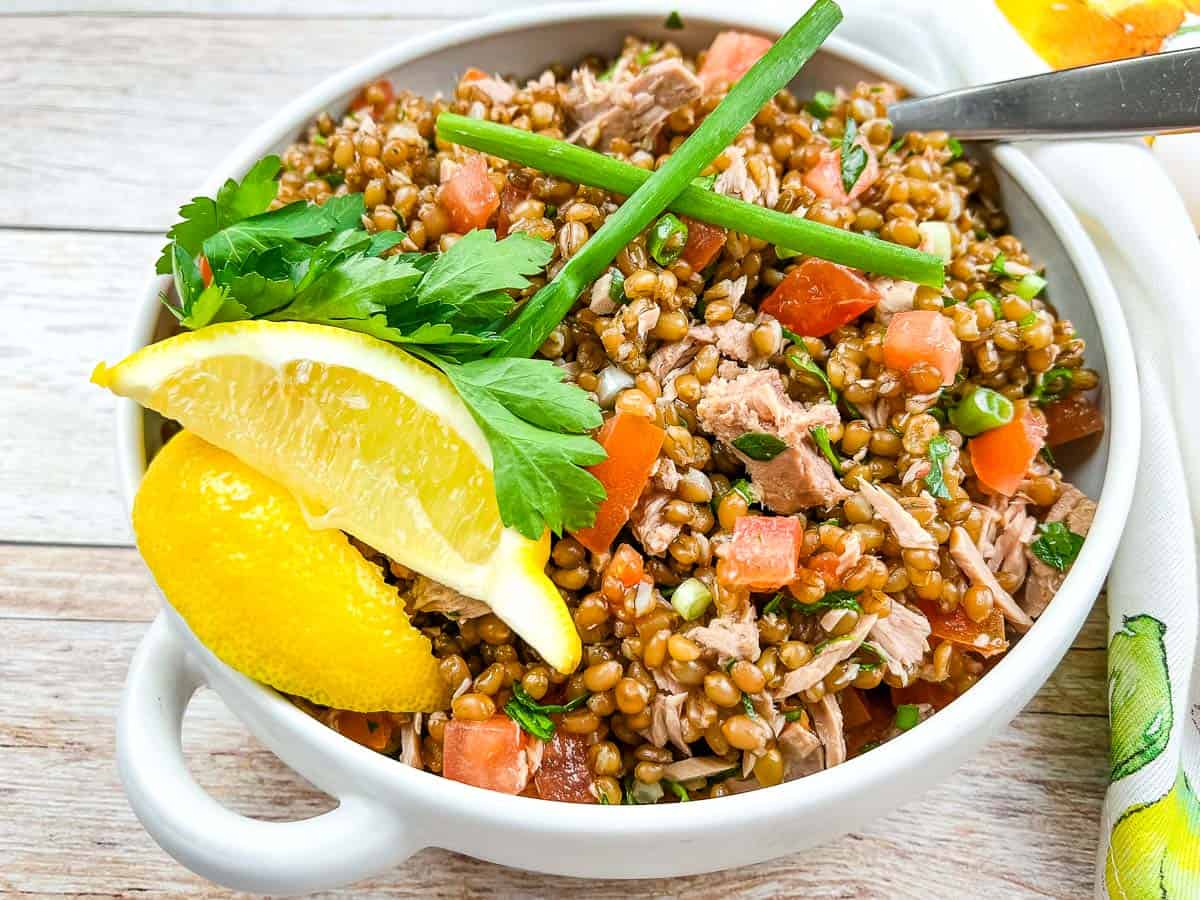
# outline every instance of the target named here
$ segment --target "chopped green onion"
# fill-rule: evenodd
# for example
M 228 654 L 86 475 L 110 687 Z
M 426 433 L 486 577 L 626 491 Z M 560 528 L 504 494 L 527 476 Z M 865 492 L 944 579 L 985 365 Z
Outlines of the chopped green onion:
M 609 298 L 615 302 L 620 303 L 628 302 L 624 292 L 625 275 L 618 269 L 614 267 L 611 271 L 611 279 L 609 287 Z
M 686 580 L 679 585 L 672 594 L 670 601 L 675 610 L 687 621 L 695 621 L 706 611 L 713 599 L 711 591 L 705 583 L 697 578 L 693 577 Z
M 953 242 L 949 225 L 944 222 L 925 222 L 918 225 L 918 230 L 922 237 L 921 246 L 925 251 L 939 257 L 946 263 L 950 262 L 953 256 Z
M 837 104 L 836 96 L 832 92 L 821 90 L 815 92 L 811 100 L 807 105 L 807 110 L 815 117 L 823 120 L 829 117 L 833 112 Z
M 501 340 L 491 355 L 529 357 L 541 345 L 586 289 L 637 234 L 646 228 L 683 191 L 692 189 L 690 183 L 734 138 L 770 98 L 783 88 L 812 56 L 843 17 L 834 0 L 819 0 L 735 83 L 721 103 L 705 117 L 697 129 L 672 153 L 665 164 L 647 177 L 635 191 L 617 191 L 630 196 L 570 259 L 553 279 L 524 304 L 515 318 L 501 331 Z M 510 159 L 511 137 L 499 154 Z M 708 199 L 718 195 L 694 189 Z M 454 136 L 443 130 L 442 137 L 453 142 Z M 479 121 L 463 117 L 466 123 Z
M 952 154 L 951 159 L 958 159 L 964 155 L 964 150 L 960 141 L 956 138 L 952 136 L 948 138 L 947 145 Z
M 951 496 L 945 483 L 944 462 L 950 455 L 952 451 L 952 446 L 944 435 L 939 434 L 930 440 L 927 450 L 928 459 L 930 463 L 930 470 L 924 479 L 925 485 L 932 495 L 938 499 L 949 500 Z
M 699 176 L 692 181 L 692 185 L 701 189 L 711 191 L 714 187 L 718 176 L 715 172 L 706 176 Z
M 967 299 L 967 303 L 972 303 L 980 299 L 984 299 L 988 301 L 993 310 L 994 318 L 998 320 L 1003 318 L 1003 313 L 1002 306 L 999 300 L 988 291 L 979 290 L 971 294 Z
M 655 262 L 664 267 L 670 266 L 678 259 L 688 241 L 688 226 L 672 213 L 666 213 L 654 224 L 647 238 L 647 248 Z
M 1032 311 L 1019 319 L 1017 323 L 1020 328 L 1027 328 L 1037 323 L 1037 313 Z
M 603 792 L 598 792 L 599 801 L 598 801 L 600 805 L 611 805 L 611 801 L 609 800 L 607 795 Z
M 957 405 L 950 409 L 948 417 L 954 428 L 966 436 L 974 436 L 1007 424 L 1013 419 L 1014 409 L 1011 399 L 987 387 L 977 387 L 974 391 L 962 398 Z
M 1028 301 L 1033 300 L 1046 286 L 1047 282 L 1043 277 L 1035 273 L 1031 273 L 1024 276 L 1014 287 L 1014 293 Z
M 754 461 L 769 461 L 788 448 L 785 442 L 773 434 L 762 432 L 747 432 L 732 440 L 731 445 Z
M 636 54 L 635 60 L 639 66 L 645 66 L 649 61 L 653 54 L 657 51 L 658 47 L 657 42 L 650 42 L 645 48 Z
M 664 23 L 664 28 L 672 30 L 682 30 L 685 26 L 682 18 L 678 11 L 671 11 L 668 15 Z
M 1007 261 L 1006 256 L 1003 252 L 999 252 L 993 261 L 989 269 L 990 274 L 1002 275 L 1006 274 L 1006 267 Z
M 918 707 L 913 704 L 903 704 L 896 707 L 895 724 L 898 729 L 903 732 L 909 730 L 918 724 L 920 720 L 920 715 Z
M 687 802 L 691 799 L 689 793 L 683 785 L 673 779 L 663 778 L 662 781 L 678 798 L 682 802 Z
M 318 134 L 313 138 L 312 143 L 323 146 L 327 144 L 327 140 L 324 135 Z
M 778 245 L 775 248 L 777 259 L 782 260 L 786 260 L 801 255 L 801 251 L 792 250 Z
M 799 720 L 804 716 L 804 709 L 791 709 L 793 710 L 788 710 L 783 713 L 785 721 L 792 722 Z
M 827 429 L 822 425 L 817 425 L 810 428 L 810 434 L 814 442 L 828 461 L 836 474 L 842 475 L 842 462 L 834 450 Z
M 1066 571 L 1078 556 L 1084 542 L 1084 537 L 1071 531 L 1062 521 L 1041 524 L 1039 531 L 1039 537 L 1030 544 L 1030 549 L 1037 558 L 1059 571 Z
M 1074 373 L 1072 369 L 1061 367 L 1054 367 L 1047 371 L 1039 374 L 1030 395 L 1031 400 L 1040 405 L 1045 405 L 1056 400 L 1070 391 L 1073 385 Z

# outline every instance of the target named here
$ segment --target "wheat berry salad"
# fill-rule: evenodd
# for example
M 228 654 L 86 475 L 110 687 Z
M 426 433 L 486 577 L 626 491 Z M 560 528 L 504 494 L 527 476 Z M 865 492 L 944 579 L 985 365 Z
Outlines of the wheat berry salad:
M 887 109 L 902 93 L 891 83 L 844 84 L 801 97 L 786 87 L 841 19 L 836 4 L 821 0 L 777 41 L 727 30 L 696 56 L 637 36 L 529 77 L 469 69 L 441 95 L 422 97 L 384 79 L 365 85 L 348 107 L 320 114 L 286 151 L 183 207 L 158 265 L 178 333 L 94 374 L 95 382 L 162 414 L 170 423 L 133 506 L 138 545 L 166 598 L 201 641 L 229 666 L 276 689 L 331 730 L 403 764 L 493 791 L 599 805 L 689 802 L 774 786 L 864 755 L 952 703 L 971 704 L 971 689 L 1051 604 L 1087 536 L 1096 504 L 1064 479 L 1053 453 L 1063 443 L 1095 441 L 1104 428 L 1083 341 L 1053 307 L 1054 286 L 1008 228 L 995 177 L 948 132 L 894 134 Z

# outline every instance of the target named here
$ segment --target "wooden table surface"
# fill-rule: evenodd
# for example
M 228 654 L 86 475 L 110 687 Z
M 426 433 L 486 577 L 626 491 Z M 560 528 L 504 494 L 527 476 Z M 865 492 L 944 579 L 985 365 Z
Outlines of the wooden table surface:
M 0 12 L 0 120 L 8 124 L 0 161 L 0 362 L 0 576 L 0 894 L 8 896 L 228 896 L 175 863 L 139 828 L 120 790 L 113 756 L 114 718 L 126 666 L 159 601 L 132 544 L 113 471 L 111 399 L 86 382 L 94 363 L 122 356 L 127 322 L 176 210 L 224 153 L 281 103 L 326 74 L 386 44 L 489 6 L 488 0 L 441 0 L 438 19 L 413 19 L 396 0 L 363 0 L 337 9 L 317 0 L 269 0 L 247 15 L 231 0 L 106 3 L 100 0 L 6 0 Z M 689 895 L 696 897 L 1081 897 L 1089 894 L 1106 768 L 1103 608 L 1097 610 L 1056 673 L 1027 709 L 971 762 L 915 803 L 862 830 L 814 850 L 745 869 L 694 878 L 635 882 L 581 882 L 514 871 L 433 848 L 362 888 L 378 896 L 428 897 Z M 331 802 L 295 776 L 244 732 L 213 694 L 204 691 L 192 704 L 185 727 L 185 747 L 198 782 L 238 812 L 273 821 L 311 816 Z

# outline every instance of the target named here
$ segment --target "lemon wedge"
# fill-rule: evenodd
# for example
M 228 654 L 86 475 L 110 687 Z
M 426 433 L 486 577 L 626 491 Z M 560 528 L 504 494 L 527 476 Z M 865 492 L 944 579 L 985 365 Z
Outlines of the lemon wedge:
M 397 589 L 385 582 L 380 568 L 367 561 L 339 530 L 311 530 L 291 494 L 235 457 L 186 431 L 173 438 L 152 461 L 134 502 L 133 523 L 139 549 L 165 596 L 197 636 L 218 657 L 243 674 L 316 703 L 351 710 L 433 711 L 445 708 L 449 698 L 428 638 L 409 622 Z
M 169 418 L 289 489 L 313 527 L 341 529 L 408 567 L 486 604 L 552 666 L 566 673 L 576 668 L 582 652 L 578 633 L 559 592 L 544 572 L 550 549 L 549 533 L 533 542 L 501 522 L 493 484 L 491 455 L 483 434 L 447 379 L 438 371 L 388 343 L 347 330 L 313 324 L 253 321 L 217 324 L 152 344 L 112 367 L 100 363 L 91 380 Z

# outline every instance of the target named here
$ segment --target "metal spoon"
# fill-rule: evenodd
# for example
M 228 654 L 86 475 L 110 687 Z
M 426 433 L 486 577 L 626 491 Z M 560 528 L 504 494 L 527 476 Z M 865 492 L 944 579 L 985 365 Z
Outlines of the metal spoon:
M 1200 48 L 1191 48 L 991 83 L 898 102 L 888 109 L 897 136 L 912 131 L 946 130 L 963 140 L 1044 140 L 1119 137 L 1200 130 Z

